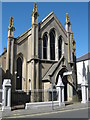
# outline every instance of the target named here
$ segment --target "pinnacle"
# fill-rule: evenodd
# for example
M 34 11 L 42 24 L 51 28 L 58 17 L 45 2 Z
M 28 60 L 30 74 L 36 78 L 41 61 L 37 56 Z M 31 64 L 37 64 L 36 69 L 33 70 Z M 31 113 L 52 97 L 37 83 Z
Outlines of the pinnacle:
M 11 16 L 10 21 L 10 27 L 13 26 L 14 26 L 13 20 L 13 16 Z
M 34 12 L 37 12 L 37 5 L 35 1 L 34 4 Z
M 68 13 L 66 13 L 66 16 L 65 23 L 69 23 L 72 24 L 70 22 Z

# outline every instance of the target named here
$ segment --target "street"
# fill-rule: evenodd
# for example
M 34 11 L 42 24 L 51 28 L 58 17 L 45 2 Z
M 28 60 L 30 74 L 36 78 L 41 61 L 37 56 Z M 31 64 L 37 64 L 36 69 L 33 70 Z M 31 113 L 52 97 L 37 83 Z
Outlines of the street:
M 90 111 L 90 107 L 89 109 L 87 108 L 81 108 L 79 109 L 75 109 L 60 111 L 56 111 L 44 113 L 32 114 L 22 115 L 14 116 L 10 118 L 10 117 L 5 118 L 4 120 L 16 120 L 14 119 L 20 120 L 24 120 L 26 118 L 88 118 L 88 111 Z

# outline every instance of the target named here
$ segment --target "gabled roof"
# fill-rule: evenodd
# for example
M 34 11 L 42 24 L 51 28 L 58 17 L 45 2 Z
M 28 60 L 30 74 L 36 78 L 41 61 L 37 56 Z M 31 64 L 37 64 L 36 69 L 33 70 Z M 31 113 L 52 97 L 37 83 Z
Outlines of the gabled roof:
M 61 29 L 62 29 L 62 31 L 65 33 L 66 36 L 66 32 L 64 28 L 54 13 L 54 12 L 49 13 L 40 23 L 38 23 L 38 25 L 42 26 L 46 20 L 50 18 L 51 19 L 54 18 L 58 25 L 60 26 Z M 16 38 L 15 37 L 16 41 L 18 43 L 22 42 L 22 38 L 25 39 L 27 36 L 31 35 L 31 28 L 30 28 L 25 32 Z M 3 52 L 1 56 L 4 54 Z M 50 17 L 51 17 L 51 18 Z M 7 51 L 6 51 L 7 52 Z
M 78 58 L 77 57 L 77 62 L 88 60 L 90 59 L 90 52 L 86 54 Z
M 47 21 L 49 20 L 50 21 L 53 17 L 57 23 L 60 27 L 66 36 L 66 32 L 64 28 L 54 13 L 55 12 L 52 12 L 49 14 L 39 23 L 42 29 L 43 24 Z
M 37 24 L 40 25 L 41 27 L 44 26 L 44 24 L 46 21 L 50 21 L 53 17 L 57 23 L 60 27 L 66 36 L 66 32 L 64 28 L 54 13 L 54 12 L 51 12 L 40 23 Z M 23 37 L 23 39 L 25 39 L 25 37 L 26 37 L 31 33 L 29 33 L 31 31 L 31 28 L 30 28 L 28 30 L 16 38 L 17 42 L 21 42 L 22 40 L 21 39 Z M 29 33 L 29 34 L 28 33 Z

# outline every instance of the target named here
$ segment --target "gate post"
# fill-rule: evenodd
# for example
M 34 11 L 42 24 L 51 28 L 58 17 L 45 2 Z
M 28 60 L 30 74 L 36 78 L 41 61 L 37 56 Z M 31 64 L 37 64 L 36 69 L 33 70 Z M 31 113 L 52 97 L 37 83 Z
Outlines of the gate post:
M 57 89 L 59 93 L 58 94 L 59 106 L 65 106 L 64 99 L 64 86 L 62 82 L 61 76 L 59 74 L 58 82 L 56 86 L 57 86 Z
M 81 85 L 82 89 L 82 99 L 81 103 L 87 103 L 88 101 L 88 85 L 84 80 Z
M 2 111 L 3 111 L 7 110 L 8 112 L 8 110 L 11 111 L 11 80 L 9 79 L 4 79 L 3 83 L 3 87 L 2 98 Z

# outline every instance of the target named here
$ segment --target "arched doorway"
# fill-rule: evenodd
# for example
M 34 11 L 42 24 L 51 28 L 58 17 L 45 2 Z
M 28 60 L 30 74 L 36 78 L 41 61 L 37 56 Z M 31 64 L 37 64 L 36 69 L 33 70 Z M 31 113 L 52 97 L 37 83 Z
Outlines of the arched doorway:
M 57 85 L 59 74 L 61 76 L 63 84 L 64 84 L 64 101 L 67 101 L 67 85 L 68 83 L 67 76 L 64 76 L 63 78 L 63 73 L 67 71 L 67 70 L 63 68 L 62 71 L 61 69 L 56 78 L 56 85 Z
M 67 76 L 63 77 L 62 81 L 64 85 L 64 101 L 67 101 L 67 77 L 65 77 Z
M 16 60 L 17 65 L 16 63 L 17 66 L 17 70 L 16 81 L 16 90 L 22 90 L 22 61 L 21 57 L 18 57 L 17 62 Z

